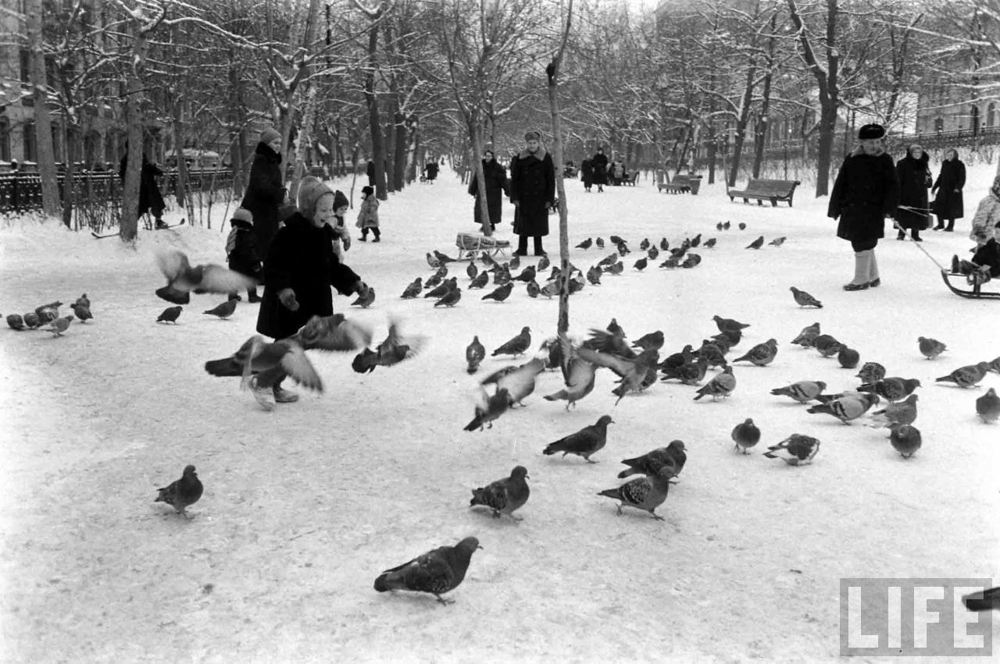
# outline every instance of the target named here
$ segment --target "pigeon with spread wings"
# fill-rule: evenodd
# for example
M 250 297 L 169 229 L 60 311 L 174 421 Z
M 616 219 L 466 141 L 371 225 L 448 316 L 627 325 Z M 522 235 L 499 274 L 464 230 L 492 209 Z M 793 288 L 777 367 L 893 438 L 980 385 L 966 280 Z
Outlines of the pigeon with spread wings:
M 190 292 L 200 293 L 231 293 L 248 289 L 258 285 L 254 279 L 219 265 L 210 263 L 192 267 L 187 256 L 181 251 L 174 249 L 167 249 L 156 253 L 156 260 L 160 270 L 167 280 L 167 285 L 156 290 L 157 296 L 174 304 L 188 304 L 190 300 Z

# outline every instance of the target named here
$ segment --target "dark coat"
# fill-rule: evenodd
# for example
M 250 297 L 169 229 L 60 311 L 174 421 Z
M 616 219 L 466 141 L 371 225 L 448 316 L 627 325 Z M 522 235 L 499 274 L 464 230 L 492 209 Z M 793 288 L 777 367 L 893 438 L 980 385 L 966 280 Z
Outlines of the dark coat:
M 607 156 L 602 153 L 595 153 L 591 161 L 594 175 L 594 183 L 596 184 L 603 185 L 608 184 L 607 169 L 609 161 Z
M 426 176 L 427 180 L 431 181 L 435 180 L 438 174 L 439 170 L 439 164 L 435 161 L 431 161 L 426 164 L 425 167 Z
M 885 153 L 875 156 L 856 152 L 847 157 L 841 167 L 836 179 L 828 207 L 828 216 L 839 220 L 837 235 L 842 239 L 861 242 L 884 238 L 884 217 L 895 213 L 898 199 L 898 184 L 892 157 Z
M 966 169 L 964 163 L 957 158 L 953 160 L 947 160 L 942 163 L 940 173 L 932 188 L 932 193 L 936 190 L 936 196 L 932 207 L 937 215 L 944 219 L 958 219 L 964 217 L 964 200 L 962 191 L 966 180 Z
M 282 156 L 270 148 L 267 144 L 261 142 L 257 145 L 249 176 L 249 182 L 241 206 L 252 213 L 254 221 L 254 229 L 259 249 L 266 257 L 273 239 L 278 230 L 279 218 L 279 208 L 284 201 L 286 193 L 283 183 L 281 168 Z
M 508 194 L 509 190 L 506 169 L 494 159 L 489 162 L 482 161 L 490 221 L 493 226 L 501 223 L 502 213 L 502 203 L 503 195 Z M 474 211 L 474 220 L 477 225 L 481 225 L 480 203 L 477 177 L 474 173 L 468 188 L 468 194 L 476 196 Z
M 929 206 L 928 190 L 931 177 L 929 166 L 929 156 L 924 152 L 918 160 L 909 155 L 899 160 L 896 165 L 897 177 L 899 184 L 899 205 L 915 208 L 917 210 L 899 209 L 895 212 L 894 218 L 902 228 L 922 230 L 929 226 L 930 213 L 926 210 Z
M 592 163 L 590 159 L 584 159 L 581 164 L 581 178 L 586 188 L 592 187 L 594 180 L 594 171 Z
M 548 212 L 555 199 L 555 168 L 551 157 L 541 146 L 534 155 L 524 150 L 511 161 L 510 192 L 511 201 L 516 204 L 514 230 L 516 234 L 527 236 L 545 236 L 549 234 L 548 221 Z
M 374 187 L 376 186 L 376 169 L 374 161 L 370 160 L 367 162 L 366 173 L 367 177 L 369 186 Z
M 232 270 L 259 280 L 262 274 L 262 263 L 255 235 L 250 227 L 239 222 L 234 228 L 235 234 L 232 248 L 228 255 L 228 267 Z
M 155 177 L 163 175 L 163 171 L 148 161 L 145 154 L 143 154 L 140 178 L 139 207 L 137 217 L 141 217 L 151 211 L 157 220 L 161 217 L 165 208 L 164 200 L 160 192 Z M 119 176 L 124 183 L 128 160 L 127 151 L 120 163 Z
M 333 312 L 331 285 L 344 295 L 350 294 L 359 278 L 349 267 L 339 262 L 333 250 L 334 232 L 328 225 L 317 227 L 297 211 L 291 215 L 274 237 L 263 265 L 264 291 L 257 323 L 257 332 L 278 339 L 292 335 L 313 316 L 330 316 Z M 278 293 L 285 288 L 292 288 L 300 307 L 294 312 L 285 307 L 278 299 Z

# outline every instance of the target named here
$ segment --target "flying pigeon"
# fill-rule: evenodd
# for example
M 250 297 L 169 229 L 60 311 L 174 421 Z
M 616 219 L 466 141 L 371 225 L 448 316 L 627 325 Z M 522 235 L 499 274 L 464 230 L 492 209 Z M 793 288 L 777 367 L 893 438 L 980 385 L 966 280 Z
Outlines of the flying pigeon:
M 749 454 L 748 449 L 755 446 L 759 441 L 762 434 L 751 418 L 747 418 L 745 421 L 737 425 L 731 432 L 731 436 L 735 444 L 734 449 L 740 450 L 744 454 Z
M 174 507 L 176 513 L 181 514 L 190 519 L 186 511 L 187 507 L 194 504 L 201 498 L 203 491 L 203 485 L 197 476 L 195 466 L 187 465 L 183 471 L 182 477 L 165 487 L 157 489 L 158 495 L 154 502 L 163 502 Z
M 815 438 L 800 434 L 792 434 L 790 437 L 773 446 L 769 447 L 769 451 L 763 454 L 768 458 L 779 458 L 789 465 L 795 466 L 807 464 L 817 455 L 821 442 Z
M 480 387 L 478 393 L 479 399 L 475 409 L 475 415 L 472 421 L 464 427 L 465 431 L 483 430 L 485 426 L 492 429 L 492 422 L 509 409 L 510 399 L 506 389 L 498 388 L 495 394 L 489 396 L 486 391 Z
M 496 384 L 498 390 L 502 389 L 506 391 L 511 405 L 520 405 L 524 398 L 533 393 L 537 376 L 545 370 L 545 361 L 537 357 L 517 367 L 507 367 L 498 371 L 483 379 L 481 385 Z
M 917 405 L 918 395 L 912 393 L 904 400 L 896 402 L 891 402 L 883 409 L 873 412 L 873 424 L 877 427 L 890 427 L 894 425 L 912 424 L 915 420 L 917 416 Z
M 482 300 L 493 300 L 499 303 L 503 302 L 508 298 L 512 291 L 513 287 L 513 282 L 508 282 L 503 285 L 499 286 L 491 292 L 481 297 Z
M 400 331 L 400 322 L 396 320 L 390 320 L 387 337 L 378 344 L 374 352 L 373 363 L 370 370 L 377 366 L 389 367 L 416 356 L 423 348 L 426 342 L 426 337 L 419 335 L 413 335 L 403 336 Z
M 597 463 L 589 458 L 606 445 L 608 424 L 614 422 L 609 415 L 603 415 L 593 424 L 565 437 L 551 443 L 543 450 L 543 454 L 550 455 L 562 452 L 564 457 L 568 454 L 574 454 L 582 457 L 589 463 Z
M 763 245 L 765 239 L 763 235 L 762 235 L 747 246 L 746 249 L 756 249 L 754 250 L 760 249 Z
M 175 249 L 166 249 L 157 253 L 156 258 L 158 266 L 168 283 L 156 291 L 157 296 L 174 304 L 188 304 L 190 300 L 190 292 L 201 293 L 219 293 L 228 294 L 248 289 L 258 285 L 254 279 L 216 264 L 206 264 L 192 267 L 186 255 Z
M 949 374 L 936 379 L 937 382 L 951 382 L 962 388 L 972 387 L 979 383 L 985 376 L 990 366 L 988 362 L 980 362 L 974 365 L 967 365 L 953 371 Z
M 809 307 L 822 308 L 823 304 L 810 294 L 793 286 L 790 289 L 793 295 L 794 301 L 801 307 Z
M 597 495 L 609 497 L 620 501 L 617 507 L 619 516 L 622 514 L 622 507 L 628 506 L 649 512 L 655 519 L 663 521 L 663 518 L 655 514 L 655 509 L 666 500 L 670 484 L 671 472 L 669 468 L 663 468 L 657 475 L 634 479 L 614 489 L 610 489 L 599 492 Z
M 858 387 L 858 392 L 871 392 L 890 401 L 897 401 L 910 395 L 917 387 L 921 387 L 920 379 L 906 379 L 899 377 L 887 377 L 872 383 L 865 383 Z
M 517 356 L 525 353 L 531 344 L 530 328 L 524 325 L 521 332 L 503 344 L 492 352 L 490 356 L 505 355 Z
M 209 310 L 203 311 L 204 314 L 216 316 L 221 319 L 226 319 L 235 312 L 237 304 L 237 300 L 233 299 L 228 299 L 228 300 Z
M 873 394 L 849 393 L 826 403 L 821 403 L 806 409 L 809 414 L 828 414 L 835 417 L 845 424 L 860 417 L 878 402 L 878 397 Z
M 155 322 L 161 322 L 176 323 L 177 320 L 183 309 L 180 305 L 166 308 L 159 316 Z
M 423 289 L 422 278 L 418 277 L 406 287 L 401 295 L 401 299 L 412 299 L 417 297 Z
M 481 362 L 485 356 L 485 349 L 479 340 L 476 334 L 472 341 L 466 349 L 467 371 L 470 374 L 475 373 L 478 369 Z
M 542 397 L 548 401 L 552 401 L 564 399 L 567 401 L 566 410 L 576 407 L 576 402 L 588 395 L 594 388 L 596 377 L 596 368 L 592 363 L 580 358 L 564 335 L 560 335 L 559 341 L 563 357 L 561 365 L 565 387 L 557 392 Z
M 581 358 L 599 367 L 605 367 L 611 369 L 619 378 L 619 388 L 613 392 L 619 397 L 615 405 L 628 393 L 641 391 L 649 386 L 648 376 L 652 371 L 654 381 L 659 362 L 659 355 L 656 349 L 647 350 L 630 359 L 615 355 L 594 350 L 582 345 L 577 352 Z
M 984 423 L 993 423 L 1000 420 L 1000 398 L 992 386 L 986 393 L 976 399 L 976 410 L 977 414 Z
M 666 447 L 658 448 L 638 457 L 622 460 L 628 468 L 618 473 L 618 478 L 624 478 L 634 474 L 641 474 L 652 476 L 659 474 L 662 469 L 666 468 L 670 473 L 670 477 L 675 477 L 682 471 L 687 459 L 685 444 L 679 440 L 674 440 Z
M 465 578 L 473 553 L 478 549 L 482 548 L 475 537 L 467 537 L 454 546 L 444 546 L 425 553 L 404 564 L 382 572 L 375 580 L 374 589 L 379 592 L 394 590 L 406 590 L 433 594 L 439 602 L 447 605 L 455 601 L 444 599 L 442 595 L 458 587 Z
M 921 336 L 922 337 L 918 337 L 919 351 L 928 359 L 934 359 L 947 349 L 945 344 L 935 339 Z
M 784 235 L 774 239 L 768 243 L 771 246 L 780 247 L 787 239 Z
M 776 340 L 772 338 L 765 342 L 754 346 L 747 353 L 740 357 L 733 360 L 733 362 L 742 361 L 748 361 L 757 366 L 765 366 L 771 363 L 774 359 L 778 350 Z
M 67 330 L 74 319 L 74 315 L 67 315 L 67 316 L 53 320 L 49 323 L 49 327 L 45 328 L 48 331 L 52 332 L 54 337 L 60 337 Z
M 470 506 L 486 506 L 492 510 L 494 518 L 498 518 L 504 514 L 517 521 L 522 519 L 512 514 L 527 502 L 531 491 L 525 479 L 529 478 L 527 469 L 523 466 L 516 466 L 511 472 L 510 476 L 493 482 L 484 487 L 478 488 L 472 491 L 473 497 L 470 502 Z
M 731 367 L 726 366 L 721 373 L 713 377 L 711 381 L 697 391 L 698 395 L 693 400 L 698 400 L 707 395 L 712 396 L 714 402 L 720 397 L 724 398 L 728 397 L 735 388 L 736 384 L 736 380 Z
M 821 333 L 821 327 L 819 322 L 817 322 L 805 327 L 790 343 L 799 345 L 803 347 L 812 347 L 815 340 Z
M 787 396 L 800 403 L 806 403 L 814 399 L 826 389 L 826 383 L 822 381 L 799 381 L 783 387 L 772 389 L 770 394 Z
M 352 306 L 359 306 L 366 309 L 375 301 L 376 295 L 375 289 L 369 286 L 364 292 L 358 294 L 358 296 L 354 301 L 349 304 Z

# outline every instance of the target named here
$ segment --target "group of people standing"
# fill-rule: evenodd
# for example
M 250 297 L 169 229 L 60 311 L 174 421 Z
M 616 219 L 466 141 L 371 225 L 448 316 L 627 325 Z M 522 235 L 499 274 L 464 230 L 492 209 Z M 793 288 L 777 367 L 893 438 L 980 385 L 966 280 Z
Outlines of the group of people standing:
M 951 149 L 947 151 L 937 179 L 933 178 L 929 164 L 929 156 L 919 144 L 910 145 L 906 155 L 896 163 L 896 171 L 899 184 L 899 204 L 894 218 L 899 228 L 896 239 L 905 240 L 907 230 L 914 241 L 922 241 L 920 231 L 929 228 L 932 214 L 937 217 L 937 225 L 933 226 L 934 230 L 954 231 L 955 220 L 964 217 L 963 190 L 966 178 L 965 164 L 958 158 L 957 150 Z M 928 191 L 935 196 L 933 203 L 929 199 Z

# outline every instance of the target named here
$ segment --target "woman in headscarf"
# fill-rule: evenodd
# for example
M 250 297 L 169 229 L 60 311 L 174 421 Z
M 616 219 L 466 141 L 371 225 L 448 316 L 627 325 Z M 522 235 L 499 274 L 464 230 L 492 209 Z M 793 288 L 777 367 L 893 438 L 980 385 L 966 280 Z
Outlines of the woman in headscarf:
M 936 194 L 932 207 L 939 220 L 933 230 L 953 231 L 955 220 L 964 217 L 964 201 L 962 192 L 966 179 L 966 169 L 964 164 L 959 158 L 956 149 L 948 149 L 945 154 L 945 159 L 942 163 L 940 173 L 932 188 L 931 192 Z

